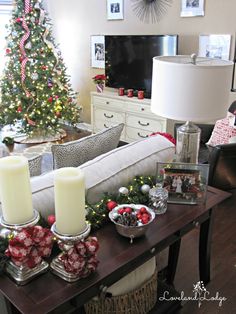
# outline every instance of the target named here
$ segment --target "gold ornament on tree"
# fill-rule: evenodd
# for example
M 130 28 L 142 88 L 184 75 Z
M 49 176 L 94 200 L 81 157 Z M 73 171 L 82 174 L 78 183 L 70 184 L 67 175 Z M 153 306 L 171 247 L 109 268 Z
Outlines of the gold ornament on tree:
M 172 0 L 131 0 L 132 2 L 132 8 L 137 17 L 143 22 L 147 23 L 151 22 L 152 23 L 156 23 L 161 20 L 161 19 L 165 13 L 166 14 L 168 6 L 171 6 L 172 2 Z

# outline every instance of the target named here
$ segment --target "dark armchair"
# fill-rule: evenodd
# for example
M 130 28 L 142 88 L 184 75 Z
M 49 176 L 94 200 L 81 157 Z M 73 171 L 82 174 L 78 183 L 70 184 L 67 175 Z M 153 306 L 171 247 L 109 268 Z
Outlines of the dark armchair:
M 231 190 L 236 188 L 236 142 L 231 144 L 224 144 L 213 147 L 208 159 L 209 167 L 209 176 L 208 185 L 216 187 L 225 190 Z

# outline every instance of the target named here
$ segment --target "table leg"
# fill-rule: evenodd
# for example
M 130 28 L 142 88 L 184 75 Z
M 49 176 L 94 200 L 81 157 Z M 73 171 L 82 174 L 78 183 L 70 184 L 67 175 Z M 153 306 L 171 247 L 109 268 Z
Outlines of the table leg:
M 181 238 L 179 238 L 179 239 L 169 246 L 168 264 L 167 269 L 166 280 L 168 284 L 173 285 L 175 275 L 178 261 L 179 253 L 181 242 Z
M 213 221 L 213 209 L 209 209 L 211 210 L 209 211 L 210 215 L 208 219 L 201 224 L 200 229 L 199 251 L 199 267 L 200 279 L 205 285 L 209 283 L 210 279 L 210 268 L 211 248 L 212 231 Z

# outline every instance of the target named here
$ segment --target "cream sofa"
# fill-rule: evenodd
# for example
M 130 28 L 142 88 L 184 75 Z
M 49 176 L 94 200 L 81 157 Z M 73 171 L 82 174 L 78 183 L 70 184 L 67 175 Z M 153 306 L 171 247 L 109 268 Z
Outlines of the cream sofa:
M 96 203 L 102 197 L 105 192 L 110 192 L 114 193 L 118 191 L 119 187 L 124 186 L 136 175 L 154 175 L 156 170 L 156 162 L 164 162 L 172 160 L 175 149 L 173 144 L 163 136 L 157 135 L 138 141 L 126 145 L 115 149 L 107 153 L 101 155 L 85 163 L 78 167 L 85 173 L 86 187 L 86 197 L 89 203 Z M 53 180 L 54 170 L 43 175 L 31 178 L 32 193 L 34 208 L 39 211 L 41 215 L 45 218 L 50 214 L 54 213 L 54 195 Z

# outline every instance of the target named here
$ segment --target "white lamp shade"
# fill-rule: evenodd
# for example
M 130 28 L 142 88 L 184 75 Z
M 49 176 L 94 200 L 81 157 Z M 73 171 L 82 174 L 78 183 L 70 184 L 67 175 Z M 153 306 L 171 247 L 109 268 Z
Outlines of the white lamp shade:
M 179 120 L 201 122 L 215 120 L 226 116 L 231 85 L 233 62 L 225 60 L 198 57 L 196 64 L 193 64 L 190 56 L 162 56 L 153 58 L 152 92 L 151 103 L 151 110 L 156 114 L 170 119 Z

